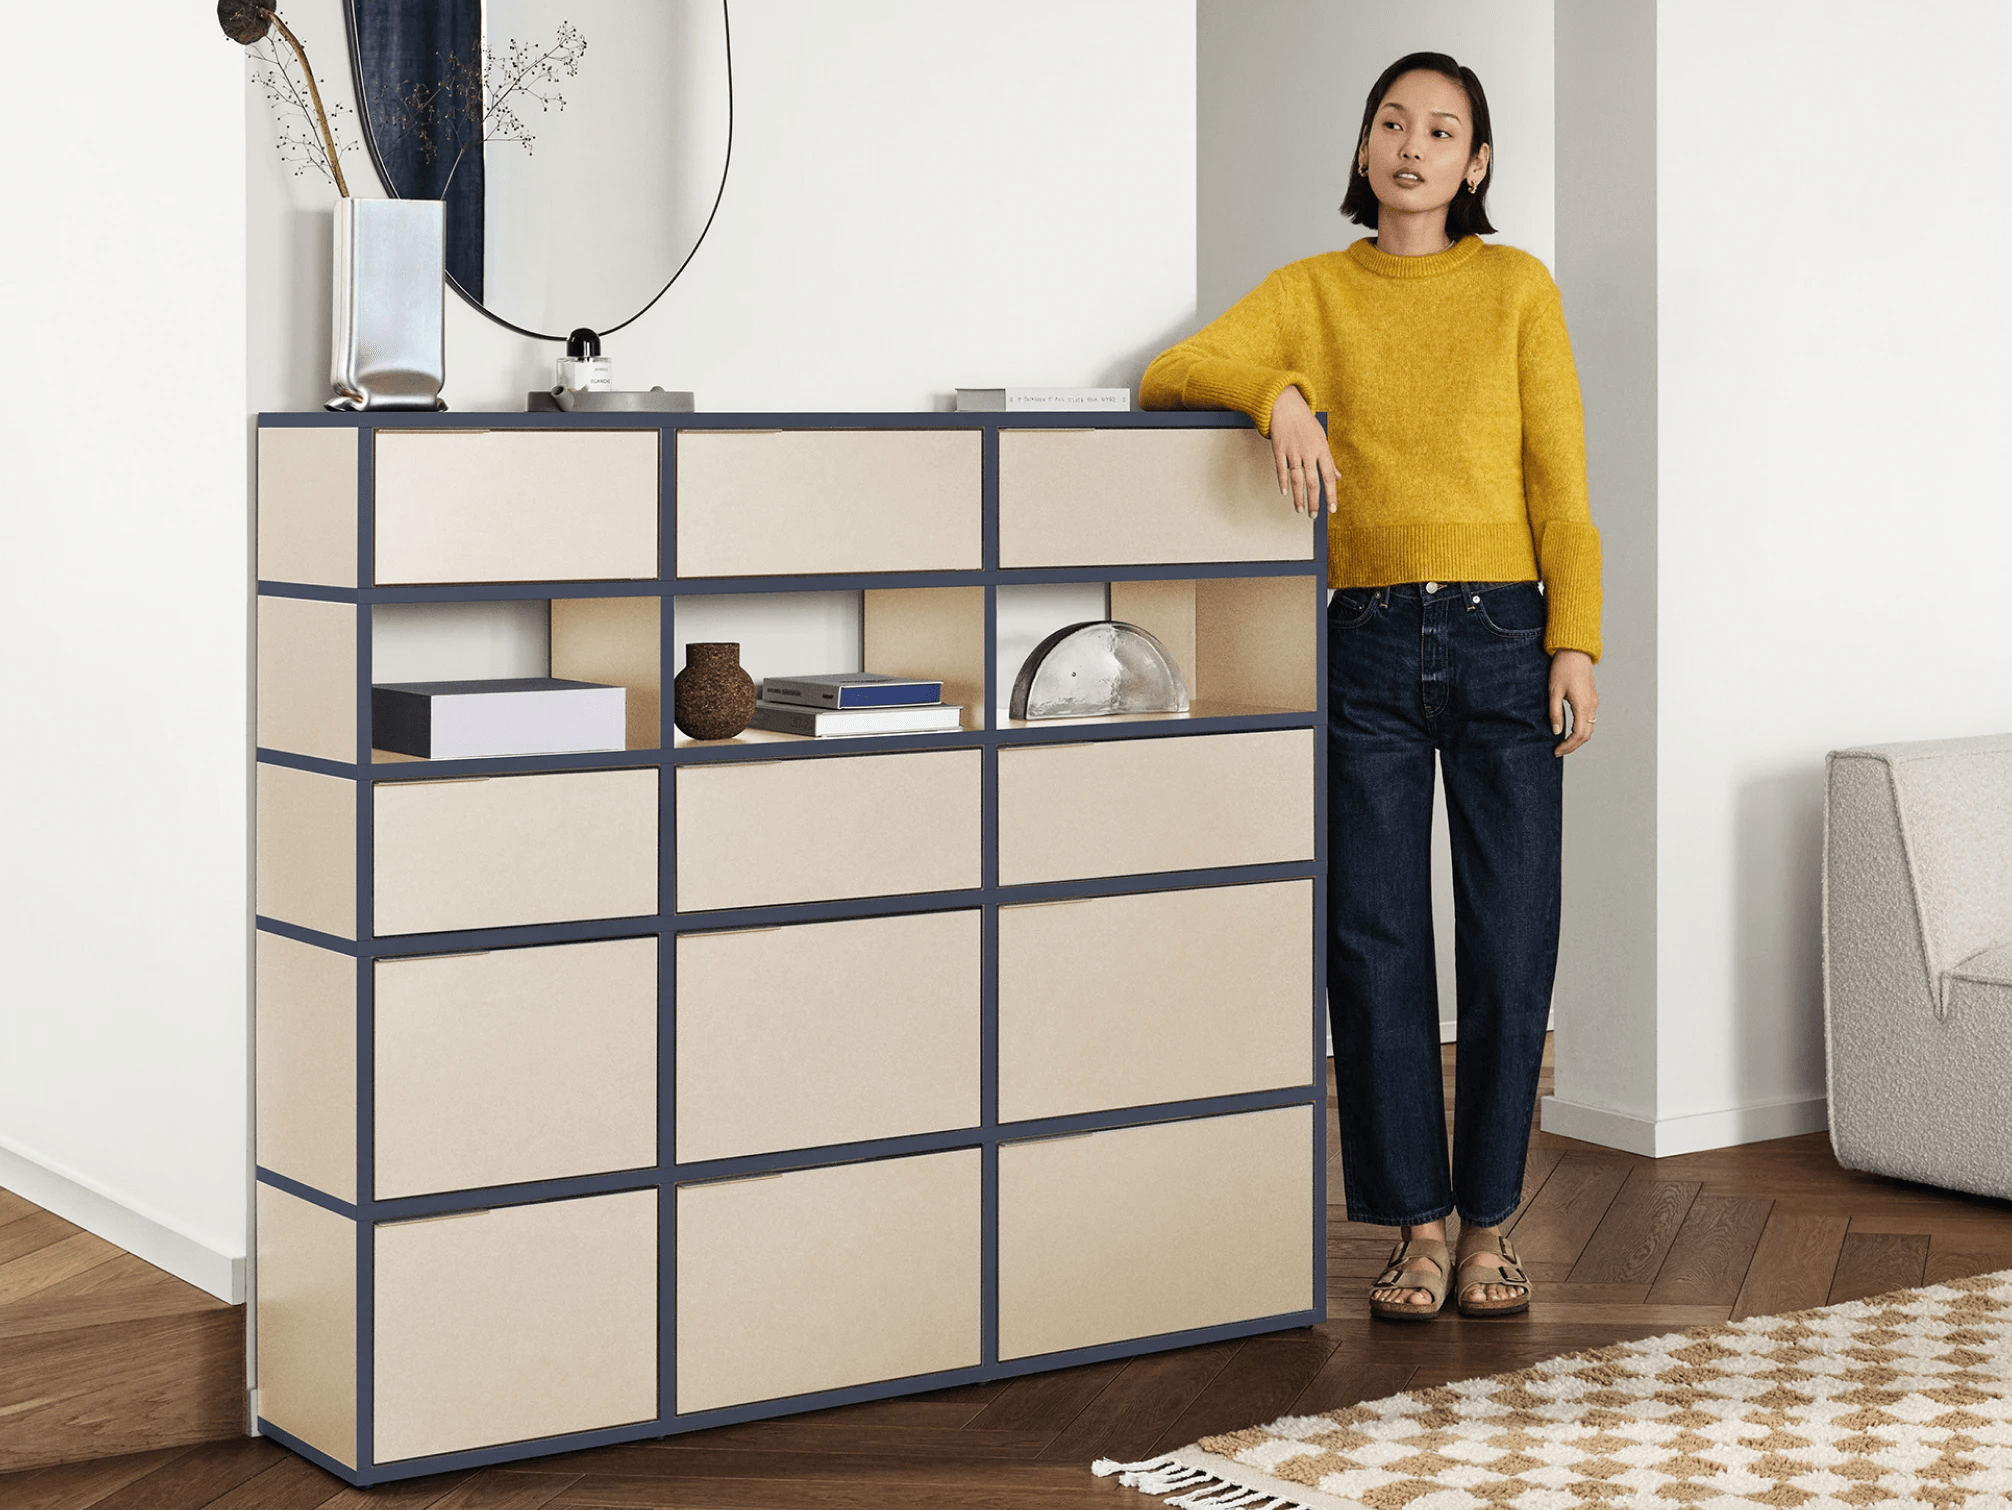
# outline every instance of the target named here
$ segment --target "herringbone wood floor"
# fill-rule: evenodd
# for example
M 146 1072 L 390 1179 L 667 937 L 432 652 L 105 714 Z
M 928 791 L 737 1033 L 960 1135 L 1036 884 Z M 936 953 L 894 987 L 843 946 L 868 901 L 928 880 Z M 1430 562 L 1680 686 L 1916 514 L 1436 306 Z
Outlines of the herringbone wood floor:
M 2012 1267 L 2012 1203 L 1964 1197 L 1839 1169 L 1822 1134 L 1656 1161 L 1536 1133 L 1514 1238 L 1541 1291 L 1529 1315 L 1484 1322 L 1446 1316 L 1407 1328 L 1369 1322 L 1360 1294 L 1385 1259 L 1391 1234 L 1334 1219 L 1329 1232 L 1330 1320 L 1319 1327 L 1136 1359 L 357 1492 L 265 1440 L 240 1439 L 0 1476 L 0 1510 L 322 1510 L 373 1505 L 408 1510 L 506 1510 L 670 1506 L 702 1510 L 1028 1510 L 1079 1503 L 1149 1503 L 1086 1471 L 1093 1457 L 1137 1458 L 1288 1412 L 1316 1412 L 1416 1386 L 1512 1369 L 1546 1356 L 1698 1324 L 1854 1298 L 1928 1281 Z

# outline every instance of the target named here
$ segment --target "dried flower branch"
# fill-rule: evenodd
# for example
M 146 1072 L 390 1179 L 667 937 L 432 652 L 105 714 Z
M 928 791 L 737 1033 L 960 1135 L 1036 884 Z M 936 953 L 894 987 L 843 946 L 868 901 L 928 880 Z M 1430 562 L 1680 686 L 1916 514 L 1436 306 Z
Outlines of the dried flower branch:
M 308 161 L 328 175 L 341 197 L 349 197 L 330 120 L 302 44 L 273 8 L 258 4 L 253 0 L 219 0 L 217 11 L 219 25 L 231 40 L 249 48 L 268 38 L 269 29 L 276 29 L 297 58 L 308 102 L 312 105 L 314 123 L 318 124 L 322 157 L 308 156 Z M 307 108 L 299 103 L 299 92 L 274 45 L 265 61 L 276 68 L 285 85 L 278 91 L 264 79 L 269 101 L 277 104 L 283 101 L 299 105 L 304 118 Z M 281 120 L 281 152 L 287 156 L 293 136 L 283 116 Z
M 387 136 L 414 136 L 423 160 L 429 163 L 451 148 L 455 155 L 440 191 L 442 198 L 468 149 L 480 143 L 507 142 L 522 146 L 528 155 L 534 152 L 535 136 L 521 115 L 535 103 L 541 113 L 565 109 L 566 101 L 558 86 L 561 78 L 576 78 L 588 43 L 579 28 L 562 19 L 550 46 L 511 39 L 501 51 L 485 47 L 480 57 L 465 59 L 451 52 L 444 59 L 438 80 L 420 85 L 404 81 L 401 92 L 382 112 L 375 125 Z
M 327 141 L 332 140 L 341 150 L 356 151 L 359 144 L 345 132 L 345 114 L 354 114 L 340 101 L 326 111 L 327 139 L 317 127 L 317 116 L 293 56 L 270 38 L 248 49 L 253 61 L 253 78 L 265 94 L 276 128 L 280 155 L 299 177 L 312 170 L 340 188 L 339 167 L 328 151 Z

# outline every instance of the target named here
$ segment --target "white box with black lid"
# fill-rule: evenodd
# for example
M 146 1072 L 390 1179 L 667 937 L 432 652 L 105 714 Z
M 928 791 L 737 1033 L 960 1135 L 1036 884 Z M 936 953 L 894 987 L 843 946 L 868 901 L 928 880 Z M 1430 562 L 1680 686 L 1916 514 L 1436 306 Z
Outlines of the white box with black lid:
M 383 684 L 372 687 L 372 744 L 383 751 L 437 760 L 607 751 L 625 749 L 625 688 L 549 677 Z

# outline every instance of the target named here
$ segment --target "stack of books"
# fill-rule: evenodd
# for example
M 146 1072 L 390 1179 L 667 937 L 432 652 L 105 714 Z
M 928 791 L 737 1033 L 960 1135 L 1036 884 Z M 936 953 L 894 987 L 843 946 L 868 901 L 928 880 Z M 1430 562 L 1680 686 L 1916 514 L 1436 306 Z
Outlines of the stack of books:
M 942 703 L 942 682 L 861 672 L 765 678 L 752 723 L 754 728 L 799 735 L 822 737 L 936 732 L 961 728 L 962 706 Z

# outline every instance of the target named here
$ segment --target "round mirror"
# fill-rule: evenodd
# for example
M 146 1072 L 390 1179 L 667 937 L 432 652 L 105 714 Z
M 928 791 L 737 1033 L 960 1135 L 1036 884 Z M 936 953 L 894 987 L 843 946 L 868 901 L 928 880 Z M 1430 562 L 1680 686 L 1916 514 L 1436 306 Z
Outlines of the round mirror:
M 658 299 L 692 256 L 722 196 L 731 139 L 732 89 L 728 17 L 722 0 L 345 0 L 365 137 L 385 184 L 396 197 L 445 199 L 447 273 L 457 291 L 496 321 L 528 335 L 558 340 L 579 326 L 609 332 L 633 320 Z

